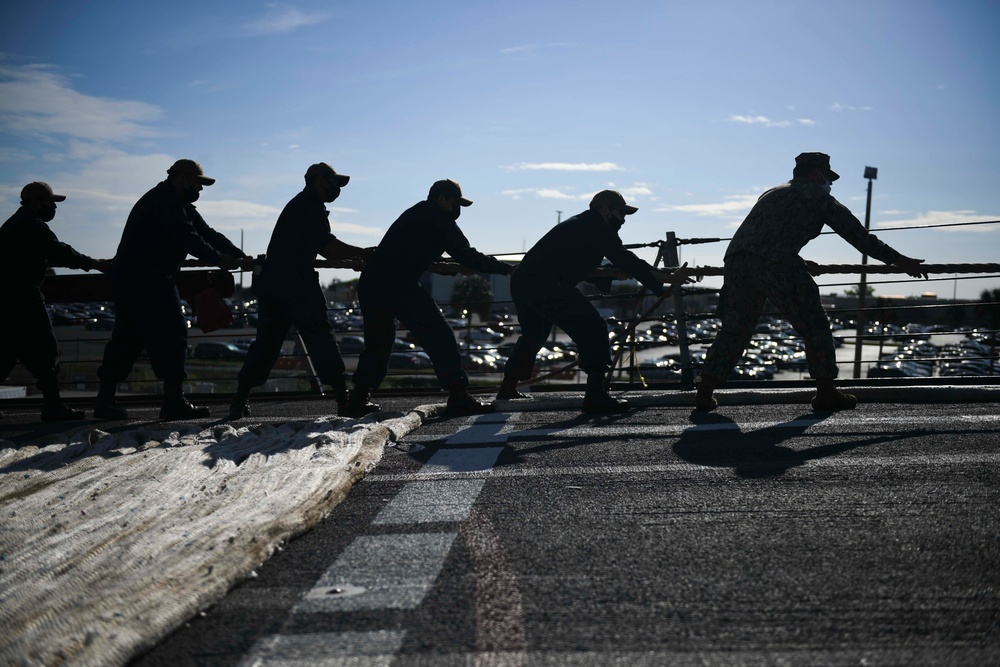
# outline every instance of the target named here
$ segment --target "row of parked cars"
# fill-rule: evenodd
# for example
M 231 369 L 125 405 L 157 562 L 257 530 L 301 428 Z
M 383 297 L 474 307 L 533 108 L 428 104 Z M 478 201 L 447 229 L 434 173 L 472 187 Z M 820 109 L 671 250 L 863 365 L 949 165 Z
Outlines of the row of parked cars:
M 936 375 L 943 377 L 968 376 L 993 376 L 1000 375 L 1000 362 L 997 355 L 995 340 L 990 344 L 977 338 L 969 338 L 940 346 L 927 341 L 915 341 L 899 345 L 895 350 L 882 356 L 878 364 L 871 367 L 868 372 L 868 377 L 930 377 Z

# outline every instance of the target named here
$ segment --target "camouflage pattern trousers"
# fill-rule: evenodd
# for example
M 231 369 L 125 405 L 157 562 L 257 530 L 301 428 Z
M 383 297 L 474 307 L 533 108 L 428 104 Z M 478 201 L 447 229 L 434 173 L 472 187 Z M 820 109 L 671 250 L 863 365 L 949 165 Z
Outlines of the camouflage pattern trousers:
M 810 375 L 816 379 L 832 379 L 838 375 L 834 343 L 829 320 L 820 302 L 819 290 L 803 261 L 793 264 L 779 263 L 751 253 L 737 253 L 726 260 L 724 271 L 724 284 L 721 291 L 718 312 L 722 322 L 721 329 L 706 357 L 703 376 L 711 376 L 721 381 L 726 379 L 747 348 L 767 300 L 783 313 L 789 322 L 803 338 Z

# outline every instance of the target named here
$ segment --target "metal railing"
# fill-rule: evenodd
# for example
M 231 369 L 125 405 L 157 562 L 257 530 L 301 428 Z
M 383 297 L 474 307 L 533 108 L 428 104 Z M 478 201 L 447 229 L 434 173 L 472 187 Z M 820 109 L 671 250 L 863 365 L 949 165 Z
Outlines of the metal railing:
M 609 335 L 615 352 L 615 366 L 609 378 L 627 386 L 654 386 L 692 387 L 703 351 L 695 348 L 711 343 L 713 311 L 698 311 L 702 304 L 710 308 L 716 290 L 696 287 L 675 290 L 670 301 L 655 299 L 641 289 L 612 295 L 591 295 L 591 299 L 631 313 L 617 320 Z M 870 369 L 889 364 L 884 347 L 891 341 L 905 340 L 907 334 L 885 330 L 886 319 L 899 319 L 899 314 L 924 314 L 949 308 L 955 326 L 918 334 L 955 342 L 957 338 L 975 333 L 989 342 L 976 356 L 945 350 L 917 361 L 930 367 L 930 374 L 912 378 L 941 377 L 946 363 L 958 362 L 980 370 L 979 381 L 991 382 L 997 371 L 996 328 L 989 328 L 983 311 L 1000 308 L 1000 302 L 955 301 L 939 303 L 880 303 L 862 308 L 838 308 L 833 318 L 852 318 L 850 325 L 862 331 L 870 320 L 879 327 L 861 336 L 837 333 L 841 343 L 880 346 L 878 358 L 863 361 Z M 63 388 L 96 392 L 96 370 L 109 332 L 95 318 L 67 339 L 62 318 L 53 317 L 61 350 Z M 473 343 L 473 334 L 480 336 L 483 322 L 467 317 L 453 326 L 460 341 L 466 341 L 467 371 L 484 390 L 499 382 L 502 367 L 489 357 L 502 358 L 503 341 Z M 270 386 L 279 393 L 321 390 L 301 341 L 292 338 L 271 375 Z M 191 359 L 189 391 L 234 391 L 239 361 Z M 563 336 L 554 338 L 555 344 L 546 359 L 539 359 L 536 382 L 558 386 L 581 381 L 575 369 L 574 345 Z M 236 320 L 249 326 L 206 334 L 196 334 L 197 322 L 192 320 L 192 349 L 202 342 L 220 341 L 244 343 L 253 336 L 253 301 L 238 301 L 233 309 Z M 947 282 L 1000 277 L 1000 264 L 925 264 L 927 273 L 950 276 L 930 279 Z M 421 359 L 413 368 L 390 368 L 389 385 L 437 389 L 430 364 L 413 347 L 399 352 Z M 678 239 L 671 231 L 664 240 L 626 246 L 633 249 L 657 247 L 656 268 L 671 269 L 680 264 L 677 249 L 682 245 L 725 242 L 724 238 Z M 898 272 L 890 266 L 838 264 L 819 266 L 821 275 L 886 275 Z M 122 389 L 138 393 L 157 393 L 161 384 L 142 363 Z M 759 367 L 761 354 L 750 349 L 737 368 L 737 377 L 749 381 L 768 375 L 747 370 Z M 662 359 L 675 358 L 676 363 L 658 365 L 648 358 L 650 327 L 660 331 L 659 347 L 670 351 Z M 794 353 L 791 359 L 775 365 L 773 376 L 803 377 L 804 360 Z M 318 261 L 316 267 L 361 270 L 364 263 L 358 260 Z M 472 272 L 452 262 L 439 262 L 430 268 L 433 273 L 454 275 Z M 881 232 L 1000 223 L 992 221 L 891 228 Z M 331 320 L 354 314 L 355 304 L 331 306 Z M 691 270 L 700 277 L 723 275 L 722 267 L 702 266 Z M 363 334 L 357 319 L 353 325 L 338 331 L 338 338 Z M 610 266 L 596 271 L 594 277 L 627 278 Z M 792 332 L 779 338 L 792 348 L 801 347 L 801 338 Z M 79 281 L 83 276 L 52 276 L 45 284 Z M 917 283 L 918 278 L 869 282 L 873 285 Z M 960 320 L 978 325 L 978 332 L 967 331 L 956 324 Z M 491 301 L 488 305 L 513 311 L 513 303 Z M 857 285 L 857 282 L 820 284 L 821 288 Z M 57 293 L 73 295 L 73 286 L 61 285 Z M 344 350 L 349 364 L 358 353 Z M 114 311 L 109 291 L 104 307 Z M 204 267 L 200 262 L 188 261 L 187 268 Z M 762 324 L 777 314 L 764 312 Z M 692 310 L 690 304 L 695 297 L 700 305 Z M 497 253 L 507 258 L 523 253 Z M 23 373 L 13 381 L 25 381 Z

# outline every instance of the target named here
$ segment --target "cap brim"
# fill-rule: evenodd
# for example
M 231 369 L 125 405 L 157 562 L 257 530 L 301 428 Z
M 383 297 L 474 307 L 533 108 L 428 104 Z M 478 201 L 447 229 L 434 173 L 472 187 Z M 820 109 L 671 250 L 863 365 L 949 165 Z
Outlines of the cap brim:
M 65 200 L 67 196 L 54 194 L 51 197 L 52 200 L 56 202 L 61 202 Z
M 341 174 L 335 174 L 333 177 L 337 185 L 340 187 L 346 186 L 350 180 L 350 176 L 345 175 Z
M 828 176 L 831 182 L 833 182 L 839 179 L 840 178 L 839 174 L 838 174 L 831 169 L 832 170 L 827 170 Z
M 208 186 L 213 185 L 216 181 L 216 179 L 201 175 L 197 177 L 202 184 Z
M 636 213 L 638 210 L 638 208 L 634 206 L 629 205 L 625 205 L 625 214 L 628 215 Z
M 464 207 L 470 206 L 474 203 L 472 201 L 468 199 L 463 197 L 459 197 L 458 200 L 459 204 Z

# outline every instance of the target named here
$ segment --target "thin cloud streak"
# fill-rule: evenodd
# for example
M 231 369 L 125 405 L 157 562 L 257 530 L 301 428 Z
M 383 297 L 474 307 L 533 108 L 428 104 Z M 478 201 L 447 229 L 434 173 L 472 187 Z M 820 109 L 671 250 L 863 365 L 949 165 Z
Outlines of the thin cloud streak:
M 669 205 L 656 208 L 653 212 L 675 212 L 692 213 L 700 217 L 729 217 L 737 213 L 749 212 L 760 196 L 754 193 L 753 195 L 734 195 L 725 197 L 723 202 L 700 204 Z
M 329 19 L 330 15 L 326 13 L 305 13 L 291 6 L 272 4 L 269 11 L 261 18 L 245 23 L 242 27 L 242 33 L 247 36 L 257 36 L 289 33 L 301 27 L 319 24 Z
M 584 200 L 593 196 L 591 195 L 578 195 L 568 194 L 554 188 L 524 188 L 518 189 L 503 190 L 501 194 L 511 197 L 515 199 L 519 199 L 526 195 L 533 195 L 540 198 L 548 199 L 571 200 Z
M 545 162 L 547 163 L 521 163 L 502 167 L 503 169 L 513 171 L 556 171 L 579 172 L 601 172 L 626 171 L 623 167 L 612 162 L 588 163 Z
M 789 127 L 796 124 L 807 126 L 816 125 L 816 121 L 806 118 L 800 118 L 795 121 L 785 120 L 773 120 L 765 116 L 759 115 L 754 116 L 748 115 L 730 115 L 727 121 L 738 123 L 752 125 L 760 125 L 766 127 Z
M 874 222 L 873 227 L 877 229 L 890 229 L 919 226 L 977 222 L 989 222 L 1000 221 L 1000 214 L 979 214 L 973 210 L 939 211 L 933 210 L 917 214 L 913 217 L 899 220 Z M 958 233 L 990 233 L 1000 230 L 1000 223 L 993 225 L 985 224 L 946 228 L 940 228 L 939 231 Z

